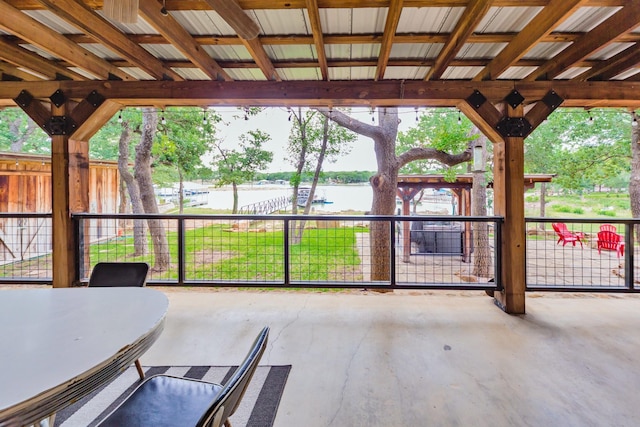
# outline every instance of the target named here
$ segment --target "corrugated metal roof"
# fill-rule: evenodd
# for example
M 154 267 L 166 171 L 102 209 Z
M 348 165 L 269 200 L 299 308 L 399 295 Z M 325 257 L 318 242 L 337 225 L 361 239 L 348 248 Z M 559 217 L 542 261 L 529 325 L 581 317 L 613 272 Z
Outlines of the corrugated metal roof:
M 115 60 L 122 59 L 122 57 L 108 48 L 100 44 L 78 44 L 82 47 L 88 51 L 101 58 L 108 60 Z
M 145 19 L 138 15 L 138 19 L 136 23 L 129 23 L 125 24 L 118 21 L 113 20 L 104 16 L 103 10 L 95 10 L 99 15 L 121 31 L 126 34 L 159 34 L 152 25 L 149 24 Z
M 65 34 L 81 34 L 82 32 L 75 27 L 48 10 L 31 10 L 23 12 L 27 15 L 57 32 Z
M 482 71 L 483 67 L 470 66 L 455 66 L 451 67 L 448 67 L 443 74 L 442 79 L 471 79 L 475 76 Z
M 409 80 L 422 80 L 430 68 L 431 67 L 410 67 L 388 66 L 385 72 L 384 79 L 388 79 Z
M 564 32 L 586 32 L 591 30 L 604 21 L 621 8 L 617 7 L 581 7 L 565 21 L 556 27 L 555 31 Z
M 191 35 L 206 35 L 229 36 L 235 35 L 235 31 L 221 18 L 217 12 L 213 11 L 176 11 L 171 13 L 175 20 L 187 30 Z
M 209 77 L 201 70 L 197 68 L 173 68 L 173 72 L 174 71 L 186 80 L 209 80 Z
M 556 55 L 562 51 L 572 44 L 571 42 L 540 42 L 527 52 L 523 57 L 525 59 L 549 59 Z
M 187 59 L 177 48 L 172 45 L 168 44 L 142 44 L 140 45 L 154 56 L 163 60 L 185 60 Z
M 521 31 L 542 9 L 542 7 L 491 7 L 488 12 L 475 29 L 476 33 L 489 33 L 512 32 Z
M 628 78 L 637 74 L 640 73 L 640 67 L 638 68 L 633 68 L 626 71 L 614 77 L 614 79 L 618 80 L 622 80 Z
M 252 59 L 251 55 L 248 51 L 244 46 L 232 46 L 212 45 L 207 46 L 203 46 L 203 48 L 210 56 L 216 60 L 235 61 L 251 61 Z
M 375 77 L 376 67 L 329 67 L 329 74 L 330 80 L 344 80 L 361 79 L 370 80 Z
M 322 80 L 322 76 L 319 68 L 277 68 L 276 70 L 283 80 Z
M 380 44 L 353 44 L 351 45 L 325 45 L 325 52 L 328 59 L 340 59 L 344 60 L 353 59 L 364 59 L 377 58 L 380 51 Z
M 238 80 L 263 81 L 267 79 L 259 68 L 236 68 L 234 69 L 224 69 L 233 79 Z
M 403 9 L 399 21 L 397 33 L 448 33 L 452 31 L 460 17 L 464 12 L 465 8 L 459 7 L 426 7 L 416 8 L 408 7 Z
M 130 75 L 139 80 L 154 80 L 154 77 L 137 67 L 121 67 L 120 69 Z
M 306 9 L 269 10 L 266 9 L 262 10 L 257 10 L 253 11 L 262 34 L 269 35 L 298 34 L 311 34 L 311 27 Z
M 46 59 L 53 60 L 57 60 L 60 58 L 57 58 L 49 53 L 49 52 L 39 48 L 39 47 L 29 44 L 20 44 L 21 47 L 26 49 L 39 55 Z
M 510 67 L 503 73 L 497 79 L 506 80 L 517 80 L 526 78 L 531 73 L 536 70 L 536 67 L 532 67 L 514 66 L 515 67 Z
M 336 8 L 334 9 L 320 9 L 321 26 L 326 34 L 352 34 L 383 33 L 387 12 L 387 8 L 360 8 L 352 9 Z
M 605 60 L 610 58 L 630 47 L 636 43 L 611 43 L 596 52 L 592 55 L 588 57 L 588 59 L 597 60 Z
M 491 58 L 499 54 L 502 49 L 508 44 L 505 43 L 466 43 L 460 50 L 456 56 L 456 58 L 462 59 L 471 58 Z
M 264 47 L 265 51 L 270 58 L 275 61 L 288 60 L 297 60 L 301 59 L 314 60 L 317 58 L 316 50 L 314 45 L 266 45 Z
M 555 78 L 556 80 L 571 79 L 580 75 L 591 68 L 587 67 L 571 67 L 564 72 L 560 74 Z
M 390 58 L 400 58 L 398 59 L 407 58 L 430 59 L 435 59 L 445 44 L 439 43 L 420 44 L 414 43 L 405 43 L 403 44 L 393 44 L 390 54 Z

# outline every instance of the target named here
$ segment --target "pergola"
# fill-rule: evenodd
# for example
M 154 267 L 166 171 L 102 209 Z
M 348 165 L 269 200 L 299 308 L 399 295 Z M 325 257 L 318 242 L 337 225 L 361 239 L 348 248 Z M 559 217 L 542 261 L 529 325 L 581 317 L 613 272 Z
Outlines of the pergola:
M 459 108 L 494 144 L 494 173 L 495 213 L 504 217 L 501 279 L 505 290 L 494 295 L 499 306 L 509 313 L 525 313 L 525 245 L 523 160 L 525 138 L 558 106 L 640 108 L 640 5 L 638 0 L 294 0 L 138 0 L 138 16 L 105 16 L 101 0 L 0 0 L 0 107 L 18 105 L 51 136 L 53 195 L 53 287 L 67 287 L 75 280 L 72 213 L 88 211 L 88 146 L 91 136 L 120 109 L 127 106 L 319 106 L 414 107 L 442 106 Z M 135 0 L 112 0 L 118 6 Z

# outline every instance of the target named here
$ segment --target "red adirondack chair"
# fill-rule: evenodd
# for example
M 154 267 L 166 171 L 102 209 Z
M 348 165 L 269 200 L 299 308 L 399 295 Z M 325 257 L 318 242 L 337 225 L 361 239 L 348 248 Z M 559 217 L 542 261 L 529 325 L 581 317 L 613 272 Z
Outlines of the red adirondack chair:
M 601 231 L 597 233 L 598 240 L 597 247 L 600 255 L 602 249 L 607 250 L 615 250 L 618 257 L 623 256 L 624 254 L 624 243 L 621 235 L 611 231 Z
M 564 247 L 568 243 L 572 243 L 574 247 L 577 241 L 583 247 L 582 239 L 584 236 L 584 234 L 580 232 L 573 232 L 568 230 L 566 224 L 562 223 L 552 223 L 552 226 L 558 237 L 557 245 L 562 242 Z
M 617 228 L 613 225 L 609 224 L 603 224 L 601 225 L 600 226 L 600 231 L 610 231 L 615 233 L 617 232 Z

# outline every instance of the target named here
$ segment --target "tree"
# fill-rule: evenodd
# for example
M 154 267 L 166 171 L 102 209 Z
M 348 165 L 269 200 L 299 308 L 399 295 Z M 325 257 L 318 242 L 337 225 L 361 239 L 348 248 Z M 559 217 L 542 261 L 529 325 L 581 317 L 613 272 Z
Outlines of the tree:
M 10 151 L 16 153 L 20 152 L 46 154 L 50 155 L 51 150 L 50 145 L 50 139 L 43 130 L 39 128 L 33 120 L 22 110 L 18 108 L 7 108 L 2 111 L 0 123 L 0 151 Z
M 302 117 L 302 111 L 299 107 L 297 111 L 291 113 L 296 119 L 289 138 L 288 152 L 293 156 L 297 157 L 296 164 L 296 172 L 292 179 L 293 188 L 292 207 L 293 214 L 297 213 L 298 191 L 302 176 L 302 172 L 310 168 L 315 158 L 315 167 L 310 190 L 303 210 L 304 216 L 309 214 L 315 196 L 315 192 L 325 160 L 330 162 L 335 160 L 337 156 L 346 154 L 350 151 L 348 144 L 356 140 L 356 135 L 345 128 L 337 125 L 324 116 L 313 110 L 308 111 Z M 292 243 L 297 243 L 301 241 L 306 221 L 302 220 L 291 225 L 294 231 L 292 238 Z
M 133 175 L 129 169 L 129 149 L 132 137 L 131 136 L 132 132 L 128 120 L 124 120 L 121 124 L 122 128 L 119 145 L 118 169 L 127 190 L 131 204 L 132 213 L 137 214 L 141 214 L 145 212 L 143 207 L 138 184 Z M 134 252 L 133 256 L 139 256 L 146 255 L 148 251 L 147 248 L 146 233 L 144 220 L 135 219 L 133 227 L 134 245 Z M 124 203 L 127 197 L 122 197 L 121 204 L 121 212 L 124 213 Z
M 214 165 L 217 170 L 218 178 L 217 184 L 220 186 L 231 184 L 233 189 L 233 214 L 237 213 L 238 209 L 238 191 L 237 186 L 242 183 L 249 181 L 254 177 L 256 170 L 264 169 L 273 160 L 273 153 L 262 149 L 262 145 L 266 142 L 270 140 L 270 136 L 265 132 L 258 130 L 253 130 L 241 135 L 238 145 L 239 150 L 224 148 L 219 143 L 216 148 L 218 153 L 214 158 Z
M 640 218 L 640 126 L 638 126 L 638 114 L 634 111 L 631 115 L 632 119 L 631 148 L 631 154 L 632 158 L 631 163 L 631 174 L 629 182 L 629 191 L 631 203 L 632 218 Z M 636 240 L 640 243 L 640 227 L 636 226 L 635 231 Z
M 213 150 L 215 142 L 215 128 L 213 124 L 220 121 L 220 117 L 207 109 L 201 114 L 199 110 L 192 108 L 176 108 L 163 111 L 162 120 L 160 126 L 161 134 L 160 141 L 154 145 L 153 153 L 157 162 L 177 171 L 179 183 L 179 213 L 183 214 L 184 204 L 184 182 L 185 176 L 194 176 L 204 165 L 202 159 L 204 155 Z M 165 114 L 169 116 L 169 120 L 165 120 Z
M 396 138 L 398 134 L 398 109 L 394 107 L 378 108 L 378 125 L 370 125 L 357 120 L 339 111 L 335 111 L 323 108 L 318 110 L 341 125 L 361 135 L 369 137 L 373 140 L 377 163 L 377 171 L 370 179 L 373 195 L 371 214 L 376 215 L 394 215 L 398 172 L 405 165 L 413 161 L 424 159 L 434 159 L 446 165 L 451 166 L 470 160 L 472 151 L 470 140 L 463 152 L 453 154 L 427 144 L 414 146 L 399 154 L 396 154 Z M 370 228 L 370 242 L 372 261 L 371 280 L 385 281 L 390 279 L 389 262 L 390 258 L 389 225 L 381 221 L 372 221 Z
M 134 175 L 139 187 L 141 200 L 144 210 L 146 214 L 156 214 L 159 212 L 153 187 L 153 183 L 151 177 L 151 169 L 152 159 L 151 152 L 157 130 L 158 120 L 156 108 L 143 108 L 142 133 L 140 142 L 136 147 L 136 152 L 134 170 Z M 163 222 L 159 219 L 151 218 L 147 221 L 154 249 L 154 263 L 153 270 L 158 271 L 164 271 L 168 269 L 170 262 L 169 249 Z

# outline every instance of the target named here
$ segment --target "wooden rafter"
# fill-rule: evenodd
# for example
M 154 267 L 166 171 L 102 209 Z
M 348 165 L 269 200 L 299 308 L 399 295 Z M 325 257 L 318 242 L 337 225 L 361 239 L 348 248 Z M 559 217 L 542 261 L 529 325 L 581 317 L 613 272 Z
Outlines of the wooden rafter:
M 0 28 L 16 35 L 27 42 L 47 51 L 57 57 L 61 58 L 99 78 L 105 80 L 115 77 L 124 80 L 133 80 L 132 76 L 109 64 L 108 62 L 65 38 L 65 37 L 6 3 L 0 0 Z
M 393 42 L 402 10 L 403 6 L 403 0 L 390 0 L 380 50 L 377 65 L 375 77 L 376 80 L 383 80 L 389 58 Z
M 576 41 L 570 46 L 528 76 L 526 80 L 551 80 L 578 61 L 588 56 L 613 42 L 617 36 L 631 31 L 638 26 L 640 19 L 640 8 L 637 1 L 631 1 L 627 6 L 621 9 L 605 21 Z
M 268 80 L 281 81 L 281 78 L 277 72 L 271 60 L 266 53 L 263 46 L 257 38 L 249 40 L 241 40 L 258 66 Z
M 172 44 L 178 49 L 209 77 L 214 80 L 221 80 L 232 81 L 231 77 L 222 69 L 214 59 L 210 57 L 198 43 L 193 38 L 171 15 L 165 16 L 160 12 L 161 4 L 154 0 L 139 0 L 139 12 L 145 19 L 149 23 Z
M 37 81 L 44 79 L 28 73 L 23 71 L 19 69 L 13 65 L 6 62 L 0 61 L 0 80 L 8 80 L 17 79 L 27 81 Z
M 16 66 L 30 70 L 42 76 L 52 80 L 56 80 L 58 76 L 75 80 L 87 80 L 85 77 L 70 70 L 64 66 L 52 61 L 48 60 L 43 57 L 7 41 L 0 39 L 0 59 L 10 63 Z
M 640 43 L 635 43 L 635 44 L 607 60 L 600 63 L 574 79 L 581 81 L 590 79 L 595 80 L 608 80 L 632 68 L 640 66 Z
M 316 48 L 318 63 L 323 80 L 329 80 L 327 61 L 324 44 L 324 39 L 317 0 L 306 0 L 306 6 L 310 21 L 311 28 L 313 36 L 313 42 Z
M 438 79 L 441 77 L 451 61 L 463 46 L 478 24 L 483 18 L 491 6 L 491 0 L 472 0 L 467 7 L 438 55 L 433 66 L 425 76 L 425 80 Z
M 80 0 L 40 0 L 48 9 L 80 29 L 94 39 L 120 55 L 155 78 L 161 80 L 183 80 L 179 74 L 164 66 L 162 62 L 136 43 L 128 39 L 125 35 L 106 20 L 87 7 Z
M 586 0 L 551 0 L 547 6 L 535 16 L 515 38 L 474 78 L 475 81 L 488 80 L 495 80 L 516 61 L 526 54 L 534 45 L 547 35 L 551 33 L 554 28 L 566 19 L 579 7 L 586 3 Z

